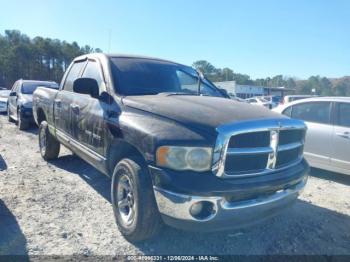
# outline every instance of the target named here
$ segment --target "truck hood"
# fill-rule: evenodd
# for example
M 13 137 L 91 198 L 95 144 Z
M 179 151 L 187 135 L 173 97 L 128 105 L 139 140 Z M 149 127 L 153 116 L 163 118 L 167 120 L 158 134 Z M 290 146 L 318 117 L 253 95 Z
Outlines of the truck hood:
M 190 127 L 204 129 L 213 129 L 206 131 L 210 131 L 223 124 L 232 123 L 240 121 L 267 118 L 283 118 L 283 116 L 262 107 L 254 106 L 244 103 L 228 99 L 215 97 L 203 96 L 180 95 L 158 94 L 160 95 L 140 96 L 128 96 L 123 98 L 123 102 L 126 106 L 148 112 L 180 123 L 187 127 Z

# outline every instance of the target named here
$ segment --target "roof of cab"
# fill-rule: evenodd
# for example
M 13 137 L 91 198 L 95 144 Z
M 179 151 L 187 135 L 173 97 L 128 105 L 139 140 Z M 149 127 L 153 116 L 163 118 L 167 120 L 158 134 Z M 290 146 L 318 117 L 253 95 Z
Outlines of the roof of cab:
M 157 58 L 153 57 L 139 55 L 127 54 L 115 54 L 97 53 L 92 53 L 88 54 L 85 54 L 75 58 L 74 61 L 84 60 L 88 58 L 101 58 L 105 59 L 114 58 L 132 58 L 147 59 L 152 60 L 169 63 L 175 64 L 179 64 L 180 66 L 180 63 L 164 59 Z

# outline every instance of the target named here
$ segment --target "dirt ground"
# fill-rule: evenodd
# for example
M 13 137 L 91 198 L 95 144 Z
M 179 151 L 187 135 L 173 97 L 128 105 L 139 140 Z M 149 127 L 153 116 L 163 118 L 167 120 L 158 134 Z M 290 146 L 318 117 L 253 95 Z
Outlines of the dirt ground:
M 118 231 L 114 220 L 110 198 L 110 180 L 92 167 L 73 155 L 66 149 L 61 150 L 60 159 L 47 163 L 41 158 L 38 150 L 37 131 L 35 127 L 25 132 L 19 131 L 15 125 L 7 122 L 6 116 L 2 115 L 0 119 L 0 254 L 59 255 L 81 254 L 86 255 L 159 254 L 205 254 L 209 255 L 232 254 L 350 254 L 350 176 L 342 175 L 313 169 L 307 185 L 302 195 L 295 205 L 282 214 L 261 224 L 243 230 L 215 233 L 189 233 L 166 227 L 156 238 L 137 245 L 127 242 Z

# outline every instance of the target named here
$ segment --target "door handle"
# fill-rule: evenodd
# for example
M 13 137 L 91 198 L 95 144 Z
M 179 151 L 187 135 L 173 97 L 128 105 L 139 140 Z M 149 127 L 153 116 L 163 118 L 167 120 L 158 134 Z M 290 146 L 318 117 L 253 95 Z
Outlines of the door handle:
M 336 133 L 336 135 L 341 137 L 344 138 L 350 139 L 350 133 L 349 132 L 346 132 L 342 133 Z
M 80 107 L 79 106 L 75 104 L 71 104 L 70 106 L 72 110 L 75 114 L 79 114 L 80 110 Z

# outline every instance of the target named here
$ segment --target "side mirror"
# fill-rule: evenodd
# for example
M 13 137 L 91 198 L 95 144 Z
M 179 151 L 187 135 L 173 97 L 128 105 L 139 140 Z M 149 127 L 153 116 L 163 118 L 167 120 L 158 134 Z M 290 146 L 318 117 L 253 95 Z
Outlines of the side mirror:
M 83 94 L 87 94 L 94 98 L 98 98 L 99 96 L 99 88 L 98 84 L 96 80 L 91 78 L 79 78 L 75 80 L 73 84 L 73 91 L 77 93 Z
M 9 96 L 17 96 L 17 93 L 15 92 L 10 92 Z

